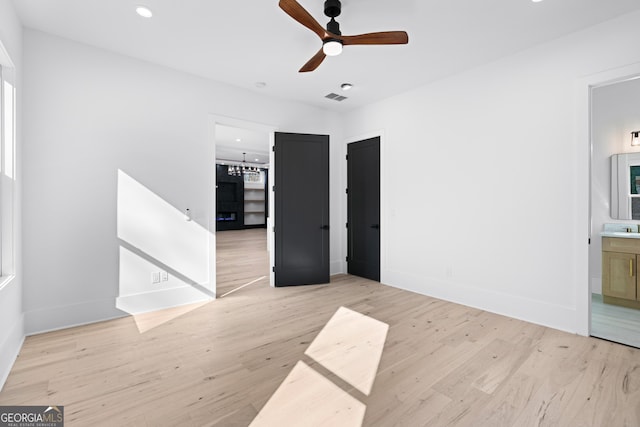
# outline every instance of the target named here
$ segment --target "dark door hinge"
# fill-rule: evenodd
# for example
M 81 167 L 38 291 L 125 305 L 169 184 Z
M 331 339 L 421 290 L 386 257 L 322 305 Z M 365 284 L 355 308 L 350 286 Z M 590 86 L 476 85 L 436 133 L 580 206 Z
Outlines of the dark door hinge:
M 347 187 L 345 190 L 346 194 L 350 193 L 349 192 L 349 190 Z
M 272 267 L 272 272 L 276 273 L 275 272 L 275 266 Z

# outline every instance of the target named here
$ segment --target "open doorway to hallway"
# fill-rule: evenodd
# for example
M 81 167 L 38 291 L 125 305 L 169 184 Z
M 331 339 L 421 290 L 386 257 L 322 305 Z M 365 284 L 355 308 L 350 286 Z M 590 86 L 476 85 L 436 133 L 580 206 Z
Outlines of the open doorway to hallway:
M 267 230 L 269 219 L 269 154 L 270 136 L 268 132 L 227 125 L 216 124 L 216 166 L 216 295 L 220 298 L 241 292 L 247 286 L 269 286 L 269 259 Z

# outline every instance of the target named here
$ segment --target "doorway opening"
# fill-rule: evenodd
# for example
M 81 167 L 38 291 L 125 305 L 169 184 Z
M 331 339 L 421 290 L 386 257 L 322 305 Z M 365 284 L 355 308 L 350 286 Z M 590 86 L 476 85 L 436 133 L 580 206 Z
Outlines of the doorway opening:
M 636 189 L 635 170 L 640 176 L 640 146 L 632 145 L 632 133 L 640 130 L 640 105 L 636 104 L 640 92 L 640 75 L 591 88 L 591 195 L 590 199 L 591 239 L 589 250 L 589 270 L 591 302 L 590 331 L 591 336 L 640 348 L 640 283 L 637 269 L 640 256 L 640 214 L 634 214 L 636 207 L 640 207 L 640 185 Z
M 215 127 L 215 212 L 216 248 L 216 294 L 218 298 L 228 297 L 250 286 L 270 286 L 270 267 L 268 225 L 271 221 L 269 208 L 270 154 L 271 136 L 269 130 L 256 128 L 239 123 L 225 124 L 216 122 Z

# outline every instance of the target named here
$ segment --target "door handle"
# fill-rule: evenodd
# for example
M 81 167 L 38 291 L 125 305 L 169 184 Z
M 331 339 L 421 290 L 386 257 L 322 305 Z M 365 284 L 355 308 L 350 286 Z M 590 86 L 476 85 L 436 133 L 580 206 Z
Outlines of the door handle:
M 380 228 L 379 224 L 374 224 L 370 226 L 370 227 L 374 229 L 378 229 Z
M 632 277 L 633 277 L 633 259 L 630 259 L 629 262 L 629 276 Z
M 321 226 L 321 229 L 325 230 L 329 230 L 330 226 L 329 228 L 329 225 L 325 225 Z

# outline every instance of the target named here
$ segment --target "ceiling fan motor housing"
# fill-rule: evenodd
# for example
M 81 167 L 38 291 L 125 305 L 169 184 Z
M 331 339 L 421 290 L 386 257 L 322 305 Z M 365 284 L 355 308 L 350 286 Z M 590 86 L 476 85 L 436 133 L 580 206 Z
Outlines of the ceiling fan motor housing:
M 337 35 L 341 35 L 340 27 L 338 22 L 333 19 L 335 18 L 331 18 L 330 22 L 327 23 L 327 31 L 328 31 L 333 34 Z
M 340 15 L 341 11 L 341 4 L 340 0 L 326 0 L 324 3 L 324 11 L 325 15 L 331 18 L 334 18 Z

